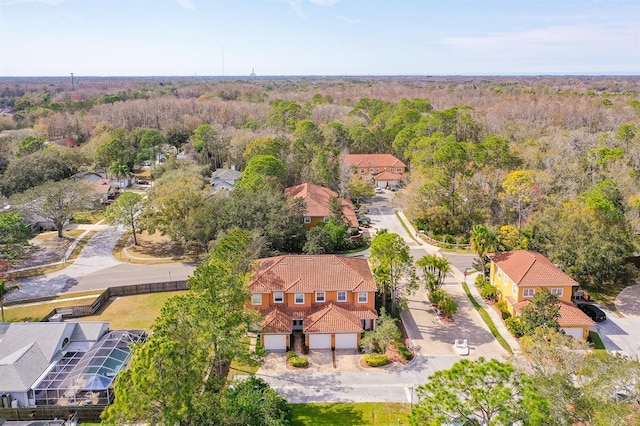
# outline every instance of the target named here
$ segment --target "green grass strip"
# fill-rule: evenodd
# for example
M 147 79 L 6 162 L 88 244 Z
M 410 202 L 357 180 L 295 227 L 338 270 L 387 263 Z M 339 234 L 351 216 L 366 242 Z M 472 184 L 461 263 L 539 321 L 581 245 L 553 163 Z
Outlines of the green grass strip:
M 471 302 L 489 328 L 491 332 L 503 348 L 513 355 L 512 349 L 496 328 L 494 323 L 486 310 L 482 308 L 471 294 L 469 288 L 467 284 L 463 282 L 462 285 L 465 292 Z
M 420 242 L 415 238 L 413 234 L 403 220 L 399 214 L 397 210 L 394 212 L 397 218 L 400 222 L 407 233 L 416 243 L 420 244 Z
M 593 331 L 589 331 L 589 341 L 594 345 L 594 349 L 602 349 L 602 350 L 606 349 L 598 333 Z

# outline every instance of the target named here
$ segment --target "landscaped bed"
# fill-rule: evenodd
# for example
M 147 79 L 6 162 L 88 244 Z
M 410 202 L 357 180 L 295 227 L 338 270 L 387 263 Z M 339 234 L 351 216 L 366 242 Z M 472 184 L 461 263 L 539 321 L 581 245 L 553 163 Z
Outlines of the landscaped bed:
M 387 425 L 406 424 L 407 418 L 411 408 L 409 404 L 391 403 L 325 403 L 321 404 L 291 404 L 292 419 L 291 426 L 318 425 L 334 425 L 338 424 L 345 425 Z

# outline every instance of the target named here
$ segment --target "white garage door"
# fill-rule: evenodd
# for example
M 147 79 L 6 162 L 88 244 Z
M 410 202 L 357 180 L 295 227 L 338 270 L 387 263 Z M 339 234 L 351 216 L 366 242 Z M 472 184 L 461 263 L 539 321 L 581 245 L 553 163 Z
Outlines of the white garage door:
M 264 344 L 265 350 L 286 350 L 286 335 L 264 335 Z
M 310 349 L 326 349 L 331 348 L 331 334 L 309 334 L 310 341 L 309 345 Z
M 335 334 L 335 349 L 357 349 L 357 334 Z
M 574 337 L 574 338 L 582 340 L 583 338 L 583 329 L 581 328 L 561 328 L 565 333 L 566 335 Z

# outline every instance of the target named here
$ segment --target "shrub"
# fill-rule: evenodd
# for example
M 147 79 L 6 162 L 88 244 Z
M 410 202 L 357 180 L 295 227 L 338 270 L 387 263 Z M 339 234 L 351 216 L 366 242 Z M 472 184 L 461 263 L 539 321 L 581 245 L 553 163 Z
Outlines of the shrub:
M 429 293 L 429 298 L 432 304 L 438 305 L 440 301 L 448 295 L 445 290 L 441 289 L 437 290 Z
M 488 281 L 481 275 L 477 275 L 475 279 L 475 286 L 478 288 L 482 288 L 487 285 L 490 285 L 489 281 Z
M 499 292 L 498 288 L 490 284 L 487 284 L 480 288 L 479 292 L 482 298 L 489 301 L 496 301 L 498 298 L 500 293 Z
M 457 311 L 457 305 L 455 301 L 449 294 L 446 294 L 446 297 L 442 298 L 438 303 L 438 307 L 446 317 L 451 318 Z
M 413 356 L 412 352 L 408 349 L 407 348 L 402 340 L 402 339 L 397 338 L 394 342 L 397 349 L 401 356 L 406 360 L 411 360 Z
M 504 314 L 504 313 L 508 313 L 508 306 L 506 301 L 504 300 L 502 300 L 496 303 L 496 307 Z
M 286 355 L 287 359 L 290 359 L 296 357 L 297 355 L 295 351 L 287 351 Z
M 295 356 L 291 358 L 289 358 L 289 364 L 294 367 L 300 368 L 304 368 L 308 367 L 308 358 L 305 356 Z
M 261 340 L 259 335 L 256 340 L 255 351 L 256 355 L 262 356 L 266 352 L 264 348 L 261 344 Z
M 367 365 L 371 367 L 376 367 L 383 366 L 387 364 L 388 364 L 388 358 L 386 354 L 365 354 L 364 356 L 364 360 Z

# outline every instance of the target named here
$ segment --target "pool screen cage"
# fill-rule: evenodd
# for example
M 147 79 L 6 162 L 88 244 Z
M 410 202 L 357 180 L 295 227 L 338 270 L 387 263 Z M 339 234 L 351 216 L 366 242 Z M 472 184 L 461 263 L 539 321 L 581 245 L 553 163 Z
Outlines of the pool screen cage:
M 120 370 L 125 366 L 131 355 L 131 344 L 145 340 L 147 334 L 142 330 L 117 330 L 109 332 L 85 352 L 67 352 L 52 368 L 34 388 L 35 402 L 37 406 L 108 406 L 114 400 L 113 383 Z

